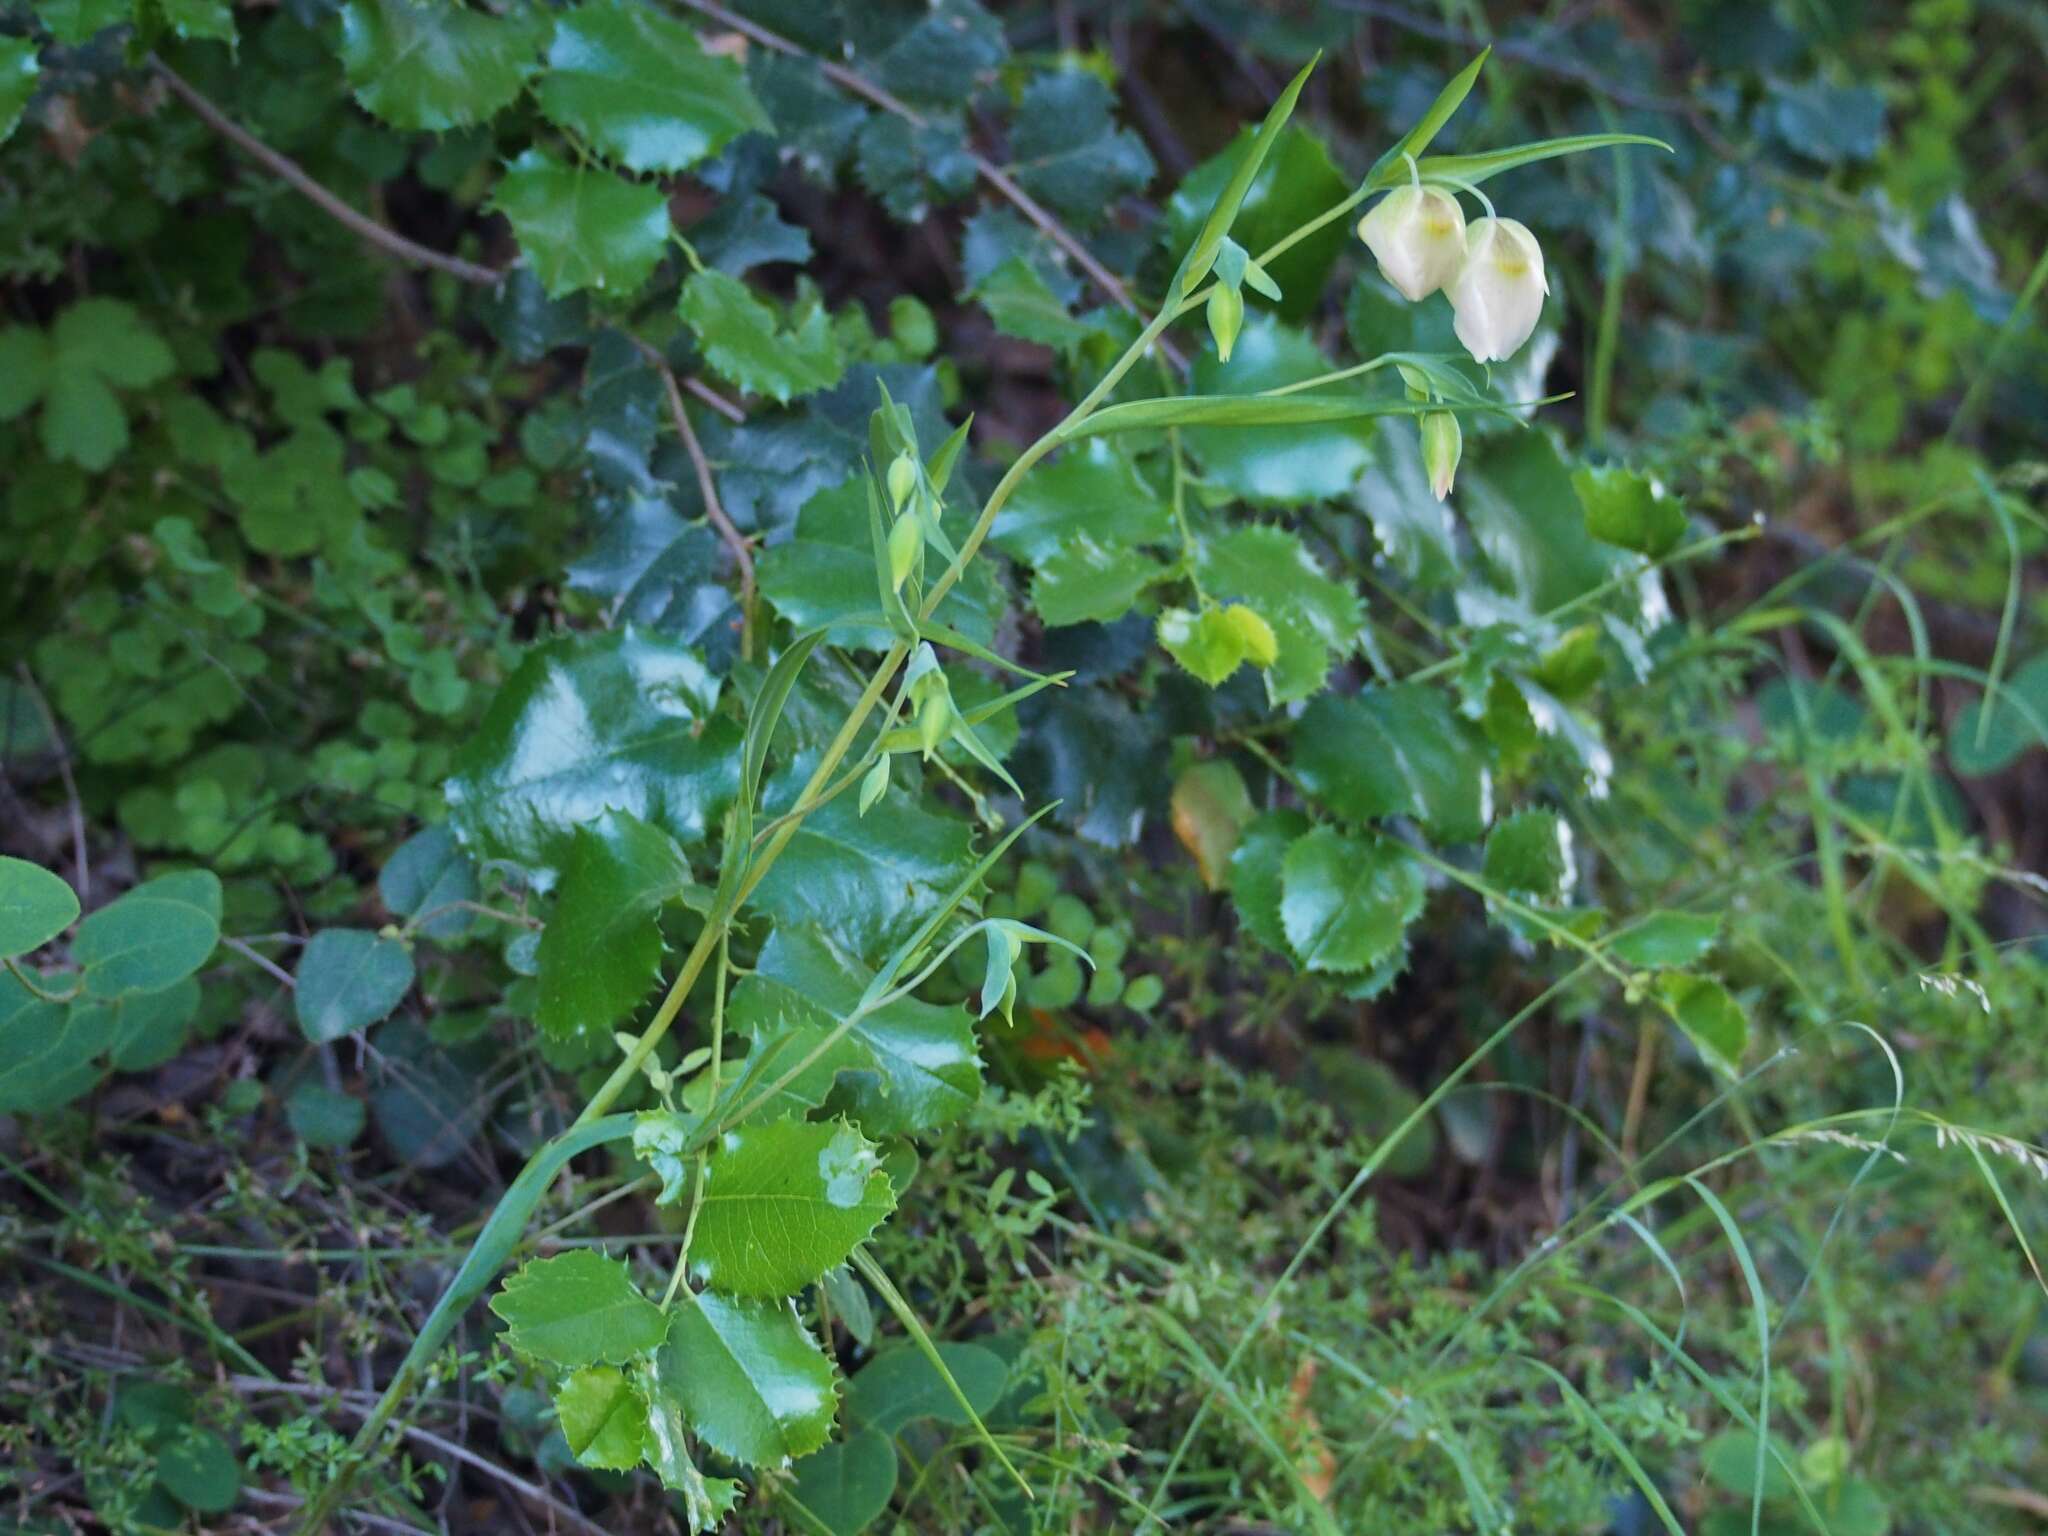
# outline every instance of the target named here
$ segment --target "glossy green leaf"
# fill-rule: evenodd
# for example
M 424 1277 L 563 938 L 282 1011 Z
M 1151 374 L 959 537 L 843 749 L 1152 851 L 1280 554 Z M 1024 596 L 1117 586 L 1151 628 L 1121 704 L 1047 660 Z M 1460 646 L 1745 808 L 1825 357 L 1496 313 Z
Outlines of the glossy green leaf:
M 101 1005 L 62 1005 L 38 999 L 9 971 L 0 970 L 0 1113 L 44 1113 L 56 1110 L 89 1091 L 104 1074 L 98 1060 L 112 1044 L 118 1020 L 116 1009 Z M 45 977 L 41 984 L 48 991 L 59 979 Z
M 1171 577 L 1172 571 L 1162 562 L 1140 551 L 1104 545 L 1084 534 L 1040 562 L 1030 585 L 1031 606 L 1048 626 L 1060 627 L 1089 622 L 1111 622 L 1128 613 L 1146 589 Z
M 1684 967 L 1702 958 L 1716 942 L 1722 921 L 1719 913 L 1697 914 L 1674 911 L 1654 911 L 1617 936 L 1608 951 L 1623 963 L 1643 969 Z
M 674 1403 L 698 1439 L 722 1455 L 750 1466 L 772 1466 L 819 1449 L 829 1436 L 836 1408 L 835 1371 L 787 1300 L 747 1301 L 684 1289 L 674 1301 L 666 1341 L 659 1349 L 651 1396 Z
M 1577 873 L 1572 860 L 1572 838 L 1569 824 L 1554 811 L 1528 810 L 1501 819 L 1490 831 L 1485 846 L 1483 872 L 1487 882 L 1511 894 L 1551 905 L 1568 899 Z
M 868 524 L 867 491 L 864 477 L 819 491 L 803 505 L 793 538 L 763 552 L 757 565 L 761 593 L 799 632 L 830 625 L 830 644 L 884 650 L 894 637 L 879 613 L 874 552 Z M 943 599 L 934 618 L 984 647 L 993 641 L 1001 602 L 986 564 L 978 561 Z
M 691 1457 L 686 1404 L 674 1384 L 689 1364 L 679 1359 L 673 1362 L 659 1350 L 643 1369 L 641 1379 L 647 1404 L 646 1458 L 664 1486 L 682 1497 L 685 1529 L 704 1534 L 720 1529 L 736 1504 L 742 1487 L 735 1479 L 705 1478 Z
M 1140 474 L 1128 455 L 1113 443 L 1097 440 L 1069 447 L 1026 477 L 998 515 L 990 539 L 1005 553 L 1036 566 L 1084 536 L 1112 549 L 1169 541 L 1175 533 L 1170 505 Z
M 1070 314 L 1067 301 L 1053 291 L 1039 271 L 1024 256 L 1013 256 L 984 276 L 971 291 L 971 296 L 981 303 L 1000 333 L 1064 351 L 1077 348 L 1102 333 L 1100 327 Z
M 1484 831 L 1492 810 L 1492 780 L 1482 740 L 1454 713 L 1446 697 L 1425 685 L 1408 684 L 1367 690 L 1354 697 L 1320 696 L 1304 712 L 1295 735 L 1295 765 L 1305 788 L 1341 817 L 1362 822 L 1392 815 L 1411 815 L 1445 842 L 1474 840 Z
M 1121 198 L 1142 190 L 1154 172 L 1153 159 L 1136 133 L 1116 126 L 1112 114 L 1115 97 L 1098 77 L 1080 68 L 1064 68 L 1037 75 L 1023 91 L 1011 136 L 1013 174 L 1029 193 L 1071 220 L 1086 225 L 1101 222 Z
M 1320 138 L 1300 126 L 1289 126 L 1276 137 L 1265 163 L 1249 187 L 1230 236 L 1246 252 L 1254 254 L 1269 248 L 1338 201 L 1351 189 Z M 1300 322 L 1316 309 L 1331 268 L 1350 240 L 1350 221 L 1339 219 L 1297 242 L 1271 264 L 1270 275 L 1283 292 L 1274 309 L 1285 320 Z M 1167 201 L 1162 237 L 1171 249 L 1185 248 L 1254 134 L 1248 127 L 1226 148 L 1190 171 Z
M 600 1365 L 578 1369 L 563 1379 L 553 1396 L 557 1420 L 571 1452 L 582 1465 L 603 1470 L 632 1471 L 650 1451 L 648 1401 L 633 1379 L 617 1367 Z
M 892 1436 L 919 1419 L 932 1419 L 950 1425 L 966 1425 L 971 1421 L 951 1387 L 922 1350 L 906 1343 L 881 1352 L 849 1380 L 845 1403 L 847 1419 Z M 977 1344 L 942 1342 L 936 1345 L 937 1353 L 976 1415 L 987 1415 L 1001 1399 L 1010 1379 L 1009 1367 L 1000 1355 Z
M 1947 734 L 1948 758 L 1957 773 L 1974 777 L 2004 771 L 2030 749 L 2048 744 L 2048 653 L 2031 659 L 2004 677 L 1985 718 L 1986 699 L 1973 700 L 1958 712 Z
M 419 0 L 352 0 L 342 9 L 340 57 L 349 82 L 362 106 L 397 129 L 439 131 L 481 123 L 512 102 L 535 67 L 546 24 L 538 13 L 519 8 L 504 16 L 454 3 L 423 3 Z
M 1747 1044 L 1748 1023 L 1741 1006 L 1718 980 L 1673 970 L 1658 976 L 1657 994 L 1669 1014 L 1711 1067 L 1731 1077 L 1739 1075 L 1739 1064 Z
M 525 1357 L 569 1370 L 605 1363 L 619 1364 L 660 1347 L 667 1325 L 667 1316 L 635 1287 L 624 1264 L 588 1249 L 577 1249 L 530 1261 L 507 1278 L 489 1306 L 507 1325 L 506 1344 Z
M 739 389 L 783 402 L 831 387 L 840 380 L 846 365 L 825 310 L 814 304 L 795 326 L 784 325 L 773 308 L 739 280 L 722 271 L 695 272 L 684 284 L 678 302 L 678 314 L 694 334 L 712 368 Z
M 210 958 L 219 937 L 222 886 L 213 872 L 200 870 L 162 876 L 136 887 L 80 922 L 72 947 L 72 958 L 84 969 L 84 989 L 92 998 L 112 1000 L 133 993 L 165 989 L 193 973 Z
M 692 883 L 689 864 L 671 836 L 630 813 L 608 809 L 590 823 L 575 829 L 552 913 L 540 937 L 537 1024 L 555 1038 L 604 1033 L 641 1003 L 658 979 L 664 945 L 656 918 L 660 909 Z
M 361 929 L 324 929 L 314 934 L 303 951 L 296 971 L 295 1012 L 303 1036 L 315 1044 L 328 1043 L 366 1028 L 392 1014 L 414 982 L 415 970 L 411 954 L 401 941 Z
M 1598 468 L 1582 467 L 1572 473 L 1572 482 L 1584 507 L 1587 531 L 1597 540 L 1655 558 L 1668 554 L 1683 538 L 1688 524 L 1683 504 L 1655 480 L 1615 465 Z
M 700 843 L 737 788 L 740 729 L 714 713 L 721 685 L 695 650 L 629 625 L 617 631 L 561 636 L 529 649 L 455 759 L 457 771 L 446 786 L 454 827 L 479 857 L 511 860 L 531 870 L 540 888 L 550 887 L 569 856 L 577 829 L 595 822 L 608 809 L 622 810 L 665 831 L 687 849 Z
M 1536 429 L 1469 444 L 1458 478 L 1458 504 L 1499 584 L 1536 614 L 1545 614 L 1605 583 L 1630 557 L 1595 541 L 1588 531 L 1584 507 L 1557 447 L 1545 433 Z
M 1098 433 L 1180 424 L 1184 440 L 1213 483 L 1255 502 L 1285 504 L 1336 497 L 1349 491 L 1371 461 L 1372 415 L 1408 411 L 1411 401 L 1373 398 L 1348 387 L 1255 399 L 1261 391 L 1302 382 L 1329 372 L 1331 366 L 1309 337 L 1264 315 L 1249 316 L 1227 365 L 1208 353 L 1196 360 L 1190 378 L 1191 395 L 1181 400 L 1126 403 L 1099 410 L 1082 424 L 1082 431 Z
M 898 1456 L 889 1436 L 869 1428 L 829 1444 L 797 1462 L 789 1494 L 829 1536 L 860 1536 L 886 1509 L 898 1483 Z
M 1326 826 L 1306 834 L 1290 847 L 1283 862 L 1281 917 L 1287 941 L 1308 971 L 1364 972 L 1400 950 L 1408 926 L 1421 912 L 1425 892 L 1418 867 L 1400 845 L 1379 837 L 1350 835 Z
M 550 299 L 590 288 L 625 301 L 645 283 L 664 253 L 672 230 L 666 198 L 658 184 L 633 182 L 601 168 L 572 166 L 539 149 L 528 149 L 512 162 L 489 204 L 510 221 L 525 257 Z
M 1277 706 L 1313 696 L 1321 690 L 1333 663 L 1355 651 L 1365 636 L 1364 607 L 1351 587 L 1326 575 L 1297 535 L 1278 527 L 1248 526 L 1198 544 L 1195 563 L 1206 593 L 1219 600 L 1243 600 L 1269 621 L 1277 642 L 1277 657 L 1264 671 L 1269 700 Z
M 544 116 L 635 172 L 678 172 L 716 153 L 741 133 L 770 130 L 773 126 L 748 87 L 743 71 L 732 59 L 705 53 L 691 29 L 654 7 L 625 0 L 593 0 L 557 17 L 537 98 Z
M 0 142 L 5 142 L 15 129 L 34 94 L 39 76 L 38 51 L 34 42 L 29 38 L 13 37 L 0 39 Z
M 473 902 L 478 890 L 475 866 L 460 845 L 452 828 L 444 823 L 423 828 L 400 845 L 378 873 L 379 894 L 386 908 L 398 917 L 412 920 L 423 937 L 444 941 L 465 935 L 474 925 L 476 916 L 458 903 Z
M 1288 949 L 1282 914 L 1284 861 L 1288 851 L 1309 829 L 1310 823 L 1301 812 L 1292 809 L 1265 812 L 1246 826 L 1230 858 L 1229 885 L 1241 925 L 1269 949 L 1285 954 Z
M 76 895 L 63 879 L 39 866 L 17 858 L 0 856 L 0 957 L 12 957 L 32 952 L 62 933 L 78 917 L 80 908 Z
M 720 1138 L 707 1167 L 691 1258 L 692 1275 L 715 1290 L 732 1295 L 771 1298 L 794 1294 L 840 1262 L 894 1210 L 895 1198 L 874 1146 L 845 1121 L 786 1121 L 742 1127 Z
M 872 1136 L 903 1134 L 944 1124 L 961 1116 L 981 1096 L 981 1070 L 972 1022 L 964 1008 L 904 997 L 860 1018 L 845 1035 L 835 1063 L 821 1075 L 826 1089 L 841 1070 L 856 1069 L 862 1074 L 840 1083 L 839 1090 L 860 1127 Z M 756 972 L 736 989 L 730 1003 L 733 1030 L 754 1035 L 757 1049 L 764 1034 L 779 1030 L 804 1029 L 811 1044 L 821 1042 L 857 1006 L 872 974 L 824 932 L 781 926 L 763 949 Z M 775 1080 L 802 1058 L 801 1040 L 768 1075 Z

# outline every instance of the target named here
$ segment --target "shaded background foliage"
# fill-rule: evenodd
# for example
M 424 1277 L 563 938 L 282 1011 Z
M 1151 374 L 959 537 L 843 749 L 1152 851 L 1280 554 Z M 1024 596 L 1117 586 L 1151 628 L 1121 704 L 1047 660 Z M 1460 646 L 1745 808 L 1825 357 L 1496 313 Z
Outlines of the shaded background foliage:
M 58 870 L 93 913 L 150 877 L 214 869 L 211 945 L 169 984 L 54 1023 L 23 993 L 5 999 L 9 1516 L 33 1530 L 285 1519 L 322 1481 L 493 1198 L 615 1065 L 612 1036 L 698 929 L 743 710 L 792 629 L 879 649 L 861 467 L 881 384 L 931 451 L 972 411 L 958 499 L 975 502 L 1137 333 L 1255 123 L 1300 64 L 1328 50 L 1235 228 L 1254 253 L 1341 197 L 1482 44 L 1494 60 L 1433 151 L 1461 156 L 1568 133 L 1641 132 L 1673 147 L 1529 164 L 1487 185 L 1544 239 L 1553 295 L 1529 348 L 1469 387 L 1510 403 L 1570 391 L 1528 430 L 1474 416 L 1449 515 L 1428 496 L 1409 422 L 1185 432 L 1068 450 L 1028 480 L 940 618 L 977 643 L 1073 680 L 986 725 L 1029 805 L 1062 802 L 983 901 L 1090 951 L 1027 961 L 1016 1015 L 923 1084 L 921 1159 L 874 1246 L 1039 1494 L 1024 1504 L 859 1279 L 835 1269 L 802 1304 L 842 1371 L 839 1444 L 753 1482 L 741 1529 L 1061 1529 L 1159 1516 L 1194 1528 L 1655 1529 L 1657 1498 L 1703 1530 L 1765 1529 L 2027 1530 L 2042 1506 L 2041 1163 L 2040 886 L 2048 683 L 2040 605 L 2044 20 L 2021 3 L 1412 9 L 1397 5 L 684 5 L 693 44 L 594 36 L 594 78 L 536 12 L 75 0 L 0 10 L 0 271 L 0 462 L 6 463 L 0 850 Z M 955 880 L 1016 800 L 951 747 L 865 817 L 828 806 L 762 888 L 734 1010 L 766 1029 L 780 993 L 824 1001 L 813 927 L 871 966 Z M 405 1420 L 396 1519 L 474 1529 L 548 1520 L 657 1531 L 680 1517 L 654 1479 L 577 1467 L 564 1410 L 479 1313 Z M 1269 387 L 1385 352 L 1456 353 L 1443 300 L 1400 304 L 1343 221 L 1281 256 L 1228 366 L 1192 325 L 1122 395 Z M 541 1229 L 664 1269 L 676 1227 L 624 1152 L 584 1157 Z M 1153 644 L 1156 607 L 1190 585 L 1266 613 L 1285 661 L 1205 687 Z M 797 689 L 763 806 L 784 811 L 863 680 L 829 653 Z M 220 138 L 208 105 L 439 264 L 393 261 Z M 519 759 L 564 734 L 571 700 L 613 755 L 535 783 Z M 1366 1157 L 1387 1159 L 1267 1316 L 1269 1289 Z M 1391 1148 L 1386 1132 L 1522 1009 L 1529 1021 Z M 1420 855 L 1362 901 L 1344 888 L 1384 831 Z M 1621 929 L 1623 978 L 1572 977 L 1572 943 Z M 1612 1213 L 1629 1190 L 1712 1163 L 1697 1195 Z M 1742 1435 L 1764 1380 L 1788 1471 Z M 947 671 L 963 709 L 1007 685 L 956 654 Z M 576 890 L 633 897 L 618 923 L 571 924 Z M 101 971 L 83 927 L 48 974 Z M 1753 1073 L 1733 1094 L 1701 1044 Z M 1916 1116 L 1891 1121 L 1896 1059 Z

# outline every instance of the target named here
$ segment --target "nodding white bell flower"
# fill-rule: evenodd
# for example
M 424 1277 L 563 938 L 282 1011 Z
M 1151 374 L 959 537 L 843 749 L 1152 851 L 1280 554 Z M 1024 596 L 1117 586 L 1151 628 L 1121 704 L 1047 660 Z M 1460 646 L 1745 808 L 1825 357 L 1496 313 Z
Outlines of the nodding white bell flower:
M 1385 279 L 1410 302 L 1418 301 L 1449 284 L 1458 274 L 1466 254 L 1464 214 L 1455 197 L 1439 189 L 1413 182 L 1392 192 L 1360 220 L 1356 232 L 1372 252 Z
M 1474 221 L 1466 231 L 1466 259 L 1447 290 L 1454 312 L 1454 330 L 1458 339 L 1479 363 L 1507 359 L 1520 349 L 1535 329 L 1548 288 L 1541 249 L 1534 235 L 1519 221 L 1490 216 Z

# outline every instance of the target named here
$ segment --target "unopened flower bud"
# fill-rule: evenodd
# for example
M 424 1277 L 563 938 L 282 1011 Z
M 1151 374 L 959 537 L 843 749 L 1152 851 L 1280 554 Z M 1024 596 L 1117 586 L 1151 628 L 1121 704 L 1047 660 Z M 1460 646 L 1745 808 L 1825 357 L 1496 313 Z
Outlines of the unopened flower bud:
M 892 588 L 900 591 L 914 567 L 923 543 L 922 532 L 917 518 L 912 515 L 899 516 L 890 530 L 887 541 L 887 551 Z
M 893 509 L 900 512 L 917 484 L 917 466 L 908 451 L 903 451 L 893 460 L 887 472 L 887 487 L 891 497 Z
M 1466 237 L 1466 258 L 1449 290 L 1457 338 L 1479 363 L 1509 358 L 1523 346 L 1535 329 L 1548 289 L 1541 249 L 1531 231 L 1513 219 L 1483 218 L 1470 225 Z
M 1394 190 L 1358 222 L 1357 233 L 1374 254 L 1384 278 L 1409 301 L 1418 301 L 1453 282 L 1466 256 L 1466 226 L 1461 208 L 1453 196 L 1437 188 L 1411 184 Z
M 924 699 L 919 707 L 916 721 L 920 746 L 927 759 L 945 738 L 951 725 L 953 711 L 950 698 L 944 690 L 932 690 Z
M 1462 432 L 1456 416 L 1448 412 L 1433 412 L 1421 417 L 1420 434 L 1423 464 L 1429 477 L 1431 491 L 1439 501 L 1445 500 L 1452 489 L 1461 454 Z
M 1225 362 L 1229 360 L 1243 321 L 1244 303 L 1240 291 L 1219 281 L 1211 290 L 1206 307 L 1207 322 L 1216 343 L 1219 360 Z

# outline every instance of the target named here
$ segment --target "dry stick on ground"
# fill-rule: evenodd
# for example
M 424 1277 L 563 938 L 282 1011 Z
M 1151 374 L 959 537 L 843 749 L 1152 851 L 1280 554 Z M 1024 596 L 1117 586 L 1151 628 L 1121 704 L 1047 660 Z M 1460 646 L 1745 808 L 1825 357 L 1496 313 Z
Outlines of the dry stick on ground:
M 741 658 L 750 660 L 755 591 L 754 567 L 748 544 L 722 506 L 708 460 L 690 423 L 678 379 L 659 350 L 636 337 L 627 337 L 659 374 L 665 387 L 672 422 L 692 462 L 707 516 L 734 557 L 740 575 L 742 616 L 741 639 Z
M 970 148 L 969 155 L 978 175 L 1068 255 L 1097 286 L 1123 308 L 1142 319 L 1147 318 L 1124 284 L 1103 266 L 1066 227 L 989 158 Z M 853 69 L 813 55 L 799 45 L 710 0 L 680 0 L 681 4 L 728 27 L 768 49 L 815 62 L 826 79 L 915 126 L 927 125 L 922 114 Z M 1176 368 L 1185 369 L 1185 361 L 1162 336 L 1157 344 Z

